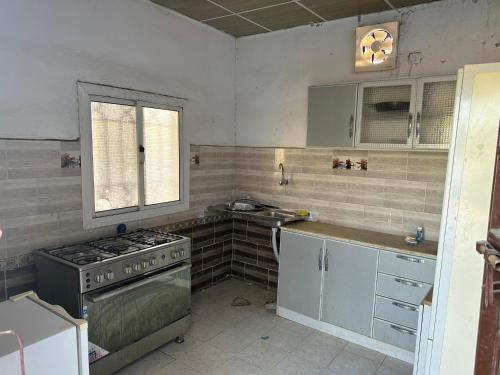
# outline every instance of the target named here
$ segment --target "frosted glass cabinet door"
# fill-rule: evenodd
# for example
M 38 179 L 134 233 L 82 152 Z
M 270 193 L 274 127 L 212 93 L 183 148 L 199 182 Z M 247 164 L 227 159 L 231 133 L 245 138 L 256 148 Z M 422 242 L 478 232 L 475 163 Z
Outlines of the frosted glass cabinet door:
M 319 311 L 321 287 L 321 275 L 323 246 L 324 241 L 321 239 L 283 231 L 281 235 L 280 256 L 278 283 L 278 305 L 282 307 L 315 319 L 319 319 Z
M 354 131 L 356 110 L 357 92 L 358 84 L 343 84 L 338 85 L 315 87 L 309 87 L 308 104 L 307 146 L 336 147 L 354 147 Z
M 394 81 L 373 82 L 360 84 L 358 98 L 357 144 L 361 146 L 373 147 L 400 148 L 412 148 L 413 121 L 413 114 L 416 92 L 416 80 L 398 80 Z
M 376 280 L 378 251 L 376 249 L 330 240 L 326 240 L 325 245 L 324 276 L 322 310 L 322 321 L 371 337 L 371 329 L 375 290 Z
M 453 121 L 453 117 L 456 91 L 456 76 L 449 76 L 447 77 L 436 77 L 419 79 L 418 94 L 418 98 L 415 131 L 415 147 L 422 148 L 447 149 L 450 143 L 451 129 Z

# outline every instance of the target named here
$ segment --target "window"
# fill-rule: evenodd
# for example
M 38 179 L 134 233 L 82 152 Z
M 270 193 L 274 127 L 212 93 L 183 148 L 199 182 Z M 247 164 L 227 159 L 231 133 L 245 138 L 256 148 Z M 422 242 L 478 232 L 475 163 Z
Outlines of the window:
M 82 159 L 83 206 L 84 228 L 91 228 L 163 215 L 188 209 L 188 170 L 186 152 L 187 148 L 183 142 L 182 119 L 184 100 L 166 96 L 100 85 L 78 82 Z

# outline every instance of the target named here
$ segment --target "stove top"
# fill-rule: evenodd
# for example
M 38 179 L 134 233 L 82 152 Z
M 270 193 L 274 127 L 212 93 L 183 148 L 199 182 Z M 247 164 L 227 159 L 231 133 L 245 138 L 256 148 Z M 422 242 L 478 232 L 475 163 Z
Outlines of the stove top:
M 47 249 L 47 253 L 54 256 L 79 265 L 84 265 L 96 262 L 115 257 L 116 254 L 108 252 L 98 249 L 92 247 L 84 244 L 78 244 L 72 246 L 60 247 L 48 250 Z
M 120 237 L 144 245 L 155 246 L 173 242 L 182 239 L 182 237 L 177 235 L 164 233 L 148 230 L 139 230 L 122 236 Z
M 176 235 L 141 229 L 118 237 L 109 237 L 74 245 L 57 247 L 52 249 L 43 250 L 48 254 L 80 266 L 86 265 L 129 254 L 178 241 L 183 239 L 183 237 Z

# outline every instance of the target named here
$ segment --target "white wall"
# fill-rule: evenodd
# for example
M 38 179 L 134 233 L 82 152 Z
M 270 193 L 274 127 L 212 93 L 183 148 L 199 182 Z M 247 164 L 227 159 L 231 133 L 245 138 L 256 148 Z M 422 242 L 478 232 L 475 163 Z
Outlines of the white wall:
M 453 139 L 448 166 L 447 184 L 439 244 L 433 300 L 433 318 L 431 324 L 433 342 L 430 374 L 452 375 L 457 374 L 472 374 L 474 370 L 478 326 L 480 311 L 481 288 L 483 279 L 483 259 L 475 250 L 476 241 L 486 239 L 488 228 L 490 206 L 500 114 L 500 64 L 485 64 L 465 67 L 459 108 L 457 110 L 457 123 L 454 128 L 455 135 Z
M 500 47 L 495 46 L 500 40 L 500 2 L 496 0 L 446 0 L 405 9 L 401 18 L 393 11 L 363 16 L 360 24 L 366 25 L 401 19 L 398 59 L 400 65 L 396 70 L 380 73 L 354 73 L 354 59 L 355 29 L 358 24 L 356 17 L 329 22 L 319 27 L 306 26 L 284 31 L 237 39 L 236 91 L 237 105 L 236 128 L 236 144 L 258 146 L 291 146 L 304 147 L 306 138 L 307 86 L 349 81 L 363 81 L 379 79 L 385 77 L 402 77 L 410 75 L 410 67 L 407 58 L 409 52 L 418 51 L 423 52 L 423 62 L 412 69 L 411 74 L 415 76 L 427 75 L 456 74 L 457 70 L 467 64 L 500 61 Z
M 185 123 L 191 143 L 230 145 L 234 143 L 234 75 L 235 43 L 233 37 L 169 11 L 145 0 L 1 0 L 0 5 L 0 132 L 0 137 L 74 139 L 78 137 L 76 80 L 95 82 L 183 97 L 189 99 L 185 113 Z

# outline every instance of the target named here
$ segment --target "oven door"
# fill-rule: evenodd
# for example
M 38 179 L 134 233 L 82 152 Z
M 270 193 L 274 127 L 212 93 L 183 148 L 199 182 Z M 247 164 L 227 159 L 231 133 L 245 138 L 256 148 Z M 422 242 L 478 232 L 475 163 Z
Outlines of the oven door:
M 83 296 L 84 311 L 86 311 L 89 328 L 88 336 L 89 341 L 110 353 L 115 352 L 140 339 L 153 333 L 186 316 L 190 313 L 191 301 L 191 264 L 184 263 L 179 266 L 115 287 L 88 293 Z

